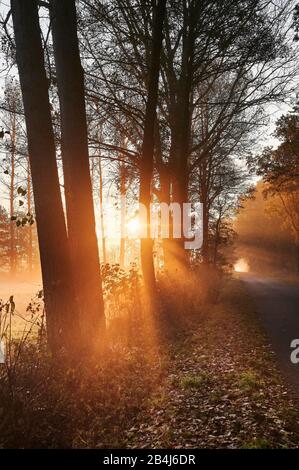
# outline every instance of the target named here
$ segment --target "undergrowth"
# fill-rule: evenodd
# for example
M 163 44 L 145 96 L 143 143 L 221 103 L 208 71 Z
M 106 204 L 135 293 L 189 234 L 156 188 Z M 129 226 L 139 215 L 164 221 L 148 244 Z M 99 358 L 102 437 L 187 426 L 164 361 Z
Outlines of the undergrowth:
M 202 272 L 195 272 L 187 279 L 170 279 L 165 273 L 159 280 L 159 295 L 154 314 L 150 316 L 145 300 L 140 278 L 134 265 L 128 273 L 115 266 L 104 265 L 103 272 L 105 303 L 108 316 L 107 348 L 97 356 L 70 365 L 52 357 L 47 349 L 43 308 L 40 294 L 31 302 L 26 315 L 28 325 L 22 336 L 15 339 L 9 325 L 15 314 L 13 298 L 1 304 L 0 314 L 1 335 L 10 351 L 9 361 L 0 366 L 0 447 L 17 448 L 62 448 L 191 447 L 237 447 L 296 446 L 297 434 L 291 427 L 298 416 L 277 374 L 272 357 L 260 333 L 252 314 L 239 283 L 220 279 L 219 273 L 207 276 Z M 267 368 L 267 376 L 263 379 L 263 371 Z M 276 399 L 272 403 L 269 392 Z

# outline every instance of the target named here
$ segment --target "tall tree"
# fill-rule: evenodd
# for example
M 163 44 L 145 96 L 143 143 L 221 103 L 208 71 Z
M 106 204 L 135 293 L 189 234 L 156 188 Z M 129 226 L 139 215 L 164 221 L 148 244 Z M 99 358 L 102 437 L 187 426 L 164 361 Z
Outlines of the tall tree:
M 73 349 L 76 341 L 80 341 L 76 318 L 76 306 L 71 273 L 67 234 L 59 183 L 48 93 L 48 82 L 44 66 L 44 59 L 40 32 L 38 12 L 38 2 L 34 0 L 11 0 L 11 6 L 16 49 L 16 57 L 22 92 L 25 115 L 35 206 L 42 271 L 49 346 L 54 353 L 62 348 Z
M 12 110 L 10 122 L 11 150 L 10 148 L 10 193 L 9 197 L 10 203 L 10 258 L 10 272 L 11 276 L 14 276 L 16 272 L 17 262 L 16 244 L 15 229 L 16 225 L 13 219 L 14 215 L 15 187 L 15 176 L 16 154 L 16 114 L 15 103 L 13 100 L 12 105 Z
M 102 247 L 103 263 L 105 264 L 107 263 L 106 244 L 106 239 L 105 228 L 104 217 L 103 196 L 103 174 L 101 156 L 99 155 L 98 163 L 99 169 L 99 193 L 100 215 L 101 237 L 102 243 Z
M 66 206 L 68 225 L 68 234 L 76 286 L 76 294 L 79 303 L 81 326 L 84 335 L 91 345 L 95 346 L 98 342 L 99 335 L 103 330 L 105 325 L 104 308 L 98 247 L 95 224 L 95 220 L 89 162 L 85 100 L 84 77 L 79 50 L 77 32 L 77 20 L 75 0 L 62 1 L 58 0 L 51 0 L 52 30 L 57 81 L 61 115 L 62 156 L 64 173 Z
M 120 205 L 120 219 L 121 217 L 120 226 L 120 265 L 123 270 L 125 263 L 125 259 L 126 237 L 126 168 L 124 162 L 120 162 L 120 166 L 119 170 L 120 176 L 120 194 L 121 198 Z
M 154 157 L 155 134 L 156 111 L 158 99 L 158 89 L 160 65 L 160 58 L 162 46 L 163 34 L 163 27 L 166 5 L 166 0 L 158 0 L 154 8 L 153 15 L 153 22 L 152 43 L 150 65 L 148 79 L 148 92 L 144 125 L 144 131 L 141 160 L 140 165 L 140 188 L 139 201 L 147 210 L 147 218 L 146 222 L 147 228 L 147 237 L 141 239 L 141 260 L 142 270 L 146 287 L 150 293 L 154 292 L 155 286 L 155 274 L 153 256 L 153 242 L 151 238 L 150 223 L 151 185 L 152 180 Z
M 204 154 L 211 152 L 223 134 L 232 130 L 232 121 L 247 123 L 269 101 L 282 99 L 289 87 L 295 69 L 292 65 L 292 54 L 286 54 L 288 37 L 287 31 L 292 8 L 291 1 L 280 1 L 274 5 L 265 0 L 219 0 L 203 2 L 192 0 L 168 0 L 161 63 L 161 84 L 159 96 L 158 112 L 161 152 L 156 151 L 155 186 L 155 195 L 167 202 L 183 202 L 192 199 L 191 187 L 198 172 L 194 171 Z M 83 44 L 89 58 L 87 72 L 89 96 L 97 97 L 111 123 L 117 112 L 125 123 L 130 149 L 139 153 L 145 116 L 144 109 L 147 93 L 152 26 L 151 10 L 152 3 L 139 0 L 112 0 L 100 3 L 95 0 L 80 0 L 87 7 L 82 9 L 82 24 L 93 24 L 92 34 L 86 27 L 82 29 Z M 163 247 L 169 266 L 188 262 L 187 252 L 183 248 L 183 238 L 178 240 L 165 240 Z M 209 104 L 213 118 L 204 139 L 197 133 L 191 132 L 199 102 Z M 222 94 L 209 93 L 215 84 L 222 90 Z M 98 47 L 104 36 L 105 47 Z M 192 158 L 197 153 L 196 164 Z M 170 263 L 175 257 L 178 262 Z
M 32 228 L 33 219 L 30 219 L 28 225 L 28 246 L 27 250 L 28 260 L 28 269 L 30 273 L 33 269 L 33 226 Z M 30 218 L 32 215 L 31 194 L 31 181 L 30 162 L 28 157 L 27 162 L 27 168 L 26 183 L 27 207 L 27 213 Z
M 3 104 L 6 108 L 1 119 L 6 129 L 2 138 L 6 154 L 5 162 L 6 166 L 5 174 L 9 175 L 9 180 L 7 183 L 9 202 L 10 230 L 10 275 L 13 277 L 16 273 L 18 261 L 17 250 L 17 243 L 16 224 L 14 220 L 16 196 L 16 189 L 18 174 L 18 157 L 17 153 L 18 135 L 20 128 L 17 118 L 21 108 L 21 98 L 19 88 L 15 80 L 8 78 L 5 83 Z
M 292 113 L 282 117 L 278 120 L 276 130 L 276 136 L 281 142 L 277 149 L 266 148 L 259 158 L 259 174 L 263 176 L 263 179 L 267 186 L 264 192 L 265 195 L 276 195 L 280 201 L 281 205 L 280 214 L 291 229 L 293 234 L 296 247 L 296 264 L 298 274 L 299 272 L 299 154 L 298 150 L 299 132 L 298 128 L 299 120 L 299 110 L 296 106 Z

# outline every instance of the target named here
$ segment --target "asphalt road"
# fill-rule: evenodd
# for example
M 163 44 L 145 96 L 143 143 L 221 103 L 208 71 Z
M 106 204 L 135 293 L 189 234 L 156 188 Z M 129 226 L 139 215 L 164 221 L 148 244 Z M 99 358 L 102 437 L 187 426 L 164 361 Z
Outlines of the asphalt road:
M 253 276 L 248 274 L 239 276 L 245 283 L 251 296 L 255 302 L 257 314 L 266 333 L 278 360 L 278 364 L 284 376 L 299 397 L 299 364 L 292 364 L 290 357 L 292 349 L 290 345 L 292 340 L 297 339 L 299 345 L 299 285 L 278 281 L 272 279 Z

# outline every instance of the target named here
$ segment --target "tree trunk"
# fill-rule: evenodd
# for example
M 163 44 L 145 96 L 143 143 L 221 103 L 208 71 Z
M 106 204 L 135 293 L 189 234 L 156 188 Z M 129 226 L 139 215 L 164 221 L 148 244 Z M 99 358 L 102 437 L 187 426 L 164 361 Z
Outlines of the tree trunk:
M 76 320 L 76 306 L 74 302 L 74 293 L 71 275 L 67 236 L 56 161 L 55 148 L 48 93 L 48 83 L 45 71 L 43 54 L 38 15 L 38 4 L 36 0 L 11 0 L 11 5 L 16 47 L 16 55 L 24 106 L 35 207 L 42 272 L 49 347 L 53 353 L 64 347 L 69 350 L 74 348 L 80 338 Z
M 32 224 L 28 223 L 28 248 L 27 252 L 28 258 L 28 271 L 32 273 L 33 267 L 33 239 L 32 228 Z M 28 158 L 27 167 L 27 213 L 31 215 L 32 214 L 31 201 L 31 183 L 30 164 L 29 160 Z
M 101 156 L 99 156 L 99 193 L 100 211 L 101 231 L 102 247 L 103 263 L 106 264 L 107 262 L 106 248 L 105 227 L 104 220 L 103 199 L 103 182 L 102 169 Z
M 191 115 L 192 114 L 191 99 L 193 76 L 194 47 L 195 41 L 195 25 L 198 6 L 199 2 L 190 2 L 189 6 L 185 0 L 183 1 L 184 17 L 182 55 L 181 75 L 178 84 L 178 91 L 175 120 L 172 132 L 173 150 L 173 202 L 180 203 L 182 214 L 183 212 L 183 204 L 188 202 L 188 162 L 190 147 Z M 175 256 L 176 256 L 178 265 L 183 269 L 187 267 L 189 263 L 188 251 L 184 249 L 184 244 L 183 225 L 181 229 L 182 238 L 176 240 Z
M 214 252 L 213 263 L 215 267 L 217 264 L 218 255 L 218 251 L 220 235 L 220 231 L 221 215 L 217 220 L 216 226 L 215 229 L 215 233 L 214 248 Z
M 125 248 L 126 234 L 126 171 L 123 161 L 120 166 L 120 184 L 121 206 L 121 212 L 120 217 L 121 215 L 120 240 L 120 267 L 123 269 L 125 266 L 125 252 L 126 246 Z
M 203 220 L 202 219 L 203 236 L 203 243 L 201 252 L 202 254 L 202 260 L 204 264 L 209 264 L 209 212 L 208 195 L 208 191 L 207 187 L 205 161 L 202 161 L 202 173 L 200 183 L 200 197 L 202 205 L 202 214 Z
M 62 1 L 58 0 L 50 0 L 52 16 L 52 29 L 57 81 L 61 115 L 62 155 L 64 174 L 66 206 L 70 247 L 76 285 L 76 292 L 79 303 L 81 324 L 87 346 L 92 348 L 98 345 L 99 338 L 105 327 L 104 309 L 100 267 L 90 173 L 88 149 L 86 116 L 84 92 L 84 79 L 78 45 L 76 9 L 75 0 Z
M 158 89 L 160 62 L 160 57 L 162 46 L 164 18 L 165 14 L 166 0 L 158 0 L 153 15 L 153 31 L 151 55 L 151 62 L 149 71 L 148 88 L 148 92 L 145 117 L 144 132 L 140 171 L 140 188 L 139 201 L 147 210 L 147 218 L 146 222 L 147 228 L 147 237 L 141 239 L 141 264 L 145 285 L 149 294 L 155 293 L 155 274 L 153 256 L 153 242 L 151 238 L 150 227 L 151 184 L 153 169 L 154 143 L 155 126 L 158 95 Z
M 17 263 L 16 242 L 16 238 L 15 234 L 16 222 L 11 218 L 15 215 L 14 212 L 15 186 L 15 167 L 16 133 L 16 121 L 15 110 L 12 110 L 11 123 L 11 151 L 10 168 L 11 172 L 10 177 L 10 273 L 11 277 L 14 277 L 16 272 Z
M 162 239 L 163 255 L 163 261 L 164 269 L 170 272 L 173 268 L 173 262 L 174 262 L 172 249 L 174 241 L 172 237 L 172 218 L 170 213 L 167 221 L 169 228 L 169 236 Z M 169 167 L 165 165 L 160 167 L 160 182 L 161 188 L 160 203 L 164 203 L 169 206 L 171 201 L 170 188 L 170 180 Z

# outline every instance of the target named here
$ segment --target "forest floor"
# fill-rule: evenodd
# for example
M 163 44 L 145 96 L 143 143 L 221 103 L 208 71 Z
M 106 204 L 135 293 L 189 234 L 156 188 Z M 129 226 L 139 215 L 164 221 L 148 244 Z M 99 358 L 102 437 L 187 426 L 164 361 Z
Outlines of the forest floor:
M 151 399 L 152 403 L 146 415 L 142 416 L 128 434 L 129 445 L 151 447 L 209 447 L 238 448 L 297 447 L 299 442 L 298 411 L 282 381 L 272 352 L 261 330 L 254 311 L 254 306 L 242 283 L 237 280 L 229 280 L 224 285 L 217 303 L 208 307 L 203 313 L 196 317 L 189 318 L 190 324 L 185 326 L 175 343 L 175 347 L 170 348 L 169 374 Z
M 188 305 L 183 315 L 169 315 L 168 310 L 152 335 L 134 331 L 134 341 L 111 345 L 105 359 L 89 365 L 85 364 L 65 370 L 43 356 L 38 355 L 29 347 L 24 351 L 22 363 L 15 369 L 13 378 L 7 381 L 3 375 L 0 381 L 0 447 L 147 448 L 238 448 L 297 447 L 299 443 L 298 411 L 278 372 L 273 354 L 262 333 L 255 314 L 253 304 L 240 280 L 229 279 L 224 281 L 218 299 L 210 303 Z M 174 296 L 174 302 L 181 303 Z

